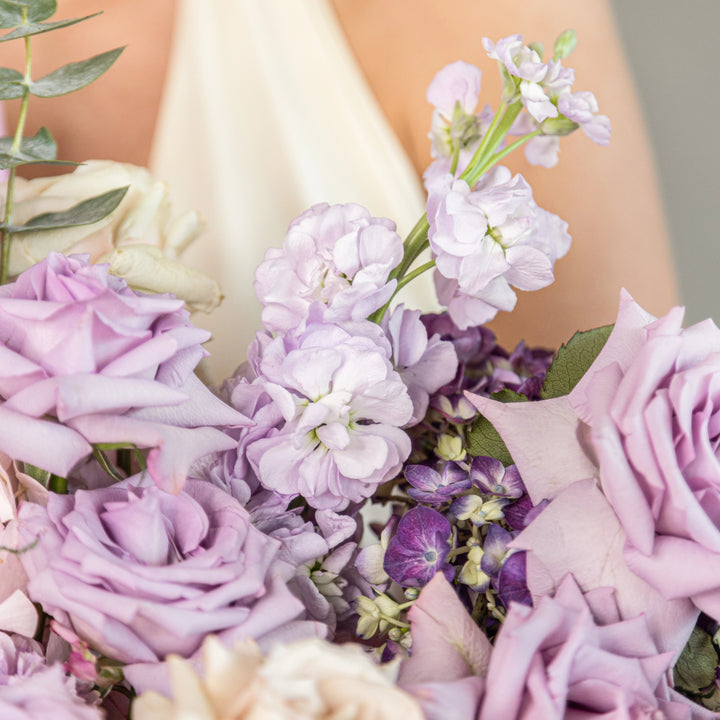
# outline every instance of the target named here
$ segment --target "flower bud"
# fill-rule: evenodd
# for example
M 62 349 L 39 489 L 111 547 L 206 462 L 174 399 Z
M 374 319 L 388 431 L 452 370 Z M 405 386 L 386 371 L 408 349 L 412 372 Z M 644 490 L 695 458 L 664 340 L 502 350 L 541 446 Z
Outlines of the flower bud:
M 453 436 L 446 434 L 440 436 L 436 449 L 436 454 L 441 458 L 445 460 L 461 461 L 465 458 L 466 454 L 462 439 L 458 436 Z
M 579 124 L 560 114 L 557 118 L 548 118 L 541 123 L 541 128 L 544 135 L 551 136 L 564 136 L 570 134 L 580 127 Z
M 575 48 L 577 43 L 576 31 L 569 29 L 561 33 L 556 40 L 554 47 L 554 59 L 559 60 L 568 57 Z

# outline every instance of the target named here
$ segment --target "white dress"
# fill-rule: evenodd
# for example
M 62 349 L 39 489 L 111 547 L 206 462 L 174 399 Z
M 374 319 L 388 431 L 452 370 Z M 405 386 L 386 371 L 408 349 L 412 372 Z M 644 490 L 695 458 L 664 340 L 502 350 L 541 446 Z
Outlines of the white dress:
M 313 203 L 358 202 L 377 215 L 394 219 L 403 237 L 423 212 L 424 195 L 415 171 L 379 107 L 353 57 L 330 3 L 325 0 L 179 0 L 175 38 L 150 167 L 157 177 L 167 180 L 179 207 L 200 209 L 208 222 L 208 231 L 183 258 L 220 281 L 226 297 L 222 307 L 211 315 L 196 314 L 193 321 L 213 332 L 207 371 L 215 382 L 229 375 L 244 358 L 247 346 L 260 326 L 260 308 L 253 291 L 254 270 L 269 247 L 281 245 L 289 222 Z M 429 296 L 427 281 L 419 295 Z M 419 306 L 406 296 L 409 305 Z

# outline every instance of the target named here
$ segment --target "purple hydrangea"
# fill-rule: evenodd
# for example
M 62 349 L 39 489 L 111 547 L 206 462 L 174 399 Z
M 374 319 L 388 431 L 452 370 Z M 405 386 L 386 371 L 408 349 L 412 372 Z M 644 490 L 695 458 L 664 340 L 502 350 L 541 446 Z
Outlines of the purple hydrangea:
M 428 583 L 437 572 L 442 572 L 450 582 L 454 577 L 454 570 L 447 557 L 451 549 L 450 541 L 452 532 L 450 524 L 446 518 L 437 511 L 421 506 L 409 510 L 400 520 L 395 535 L 389 542 L 384 559 L 384 568 L 389 577 L 403 587 L 421 587 Z
M 441 472 L 427 465 L 406 465 L 404 474 L 411 486 L 408 490 L 408 495 L 417 502 L 432 505 L 441 505 L 452 500 L 455 496 L 464 492 L 470 488 L 472 484 L 467 471 L 457 463 L 450 461 L 443 465 Z
M 473 485 L 485 494 L 514 499 L 518 499 L 526 492 L 518 470 L 514 464 L 505 468 L 500 461 L 492 457 L 478 456 L 473 458 L 470 470 L 470 479 Z
M 320 302 L 326 307 L 326 317 L 330 320 L 363 320 L 389 300 L 397 284 L 395 280 L 388 282 L 390 271 L 398 265 L 403 255 L 402 241 L 395 229 L 395 223 L 385 218 L 375 218 L 362 206 L 351 204 L 339 205 L 317 204 L 292 221 L 282 247 L 269 249 L 256 271 L 255 291 L 263 307 L 262 316 L 264 327 L 270 332 L 285 332 L 298 326 L 307 317 L 311 303 Z

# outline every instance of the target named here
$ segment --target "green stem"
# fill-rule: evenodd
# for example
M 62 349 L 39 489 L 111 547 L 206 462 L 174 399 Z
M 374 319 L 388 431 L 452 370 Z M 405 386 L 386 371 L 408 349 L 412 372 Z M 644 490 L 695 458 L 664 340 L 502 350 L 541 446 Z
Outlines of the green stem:
M 484 142 L 488 138 L 487 144 L 481 156 L 477 151 L 472 161 L 460 177 L 465 180 L 471 188 L 472 188 L 483 173 L 483 167 L 492 159 L 494 154 L 522 109 L 522 103 L 518 101 L 507 107 L 501 121 L 497 125 L 493 131 L 489 130 L 483 140 Z
M 59 494 L 68 494 L 68 482 L 66 478 L 55 475 L 52 475 L 48 484 L 48 489 L 52 492 Z
M 395 291 L 392 297 L 393 297 L 406 285 L 414 279 L 428 270 L 432 269 L 435 265 L 435 260 L 430 260 L 406 275 L 401 279 L 399 281 Z
M 7 184 L 5 208 L 2 231 L 0 235 L 0 284 L 5 284 L 7 280 L 11 238 L 11 234 L 8 230 L 12 216 L 16 167 L 10 169 Z M 30 45 L 30 36 L 24 37 L 25 45 L 25 74 L 23 88 L 23 92 L 18 120 L 10 152 L 11 156 L 17 154 L 20 149 L 25 125 L 30 94 L 32 56 Z M 22 7 L 22 22 L 27 23 L 27 8 Z
M 405 249 L 403 259 L 400 264 L 390 275 L 390 279 L 398 279 L 402 277 L 426 246 L 429 227 L 429 223 L 425 213 L 417 222 L 409 234 L 404 243 Z
M 502 118 L 507 106 L 505 102 L 501 102 L 497 112 L 494 116 L 491 122 L 472 158 L 466 169 L 461 177 L 463 177 L 479 162 L 483 161 L 486 154 L 486 150 L 490 142 L 492 137 Z
M 478 170 L 478 176 L 481 176 L 506 156 L 513 152 L 531 139 L 543 135 L 542 129 L 538 129 L 520 138 L 507 147 L 491 156 Z

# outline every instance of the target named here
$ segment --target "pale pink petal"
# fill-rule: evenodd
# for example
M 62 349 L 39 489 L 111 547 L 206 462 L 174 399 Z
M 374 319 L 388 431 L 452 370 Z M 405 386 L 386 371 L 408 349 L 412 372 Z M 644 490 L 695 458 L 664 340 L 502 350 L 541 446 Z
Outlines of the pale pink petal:
M 465 393 L 470 402 L 491 422 L 503 439 L 518 469 L 534 505 L 545 499 L 552 499 L 568 485 L 579 479 L 597 477 L 598 469 L 584 452 L 578 436 L 584 431 L 566 396 L 538 402 L 500 403 L 471 393 Z

